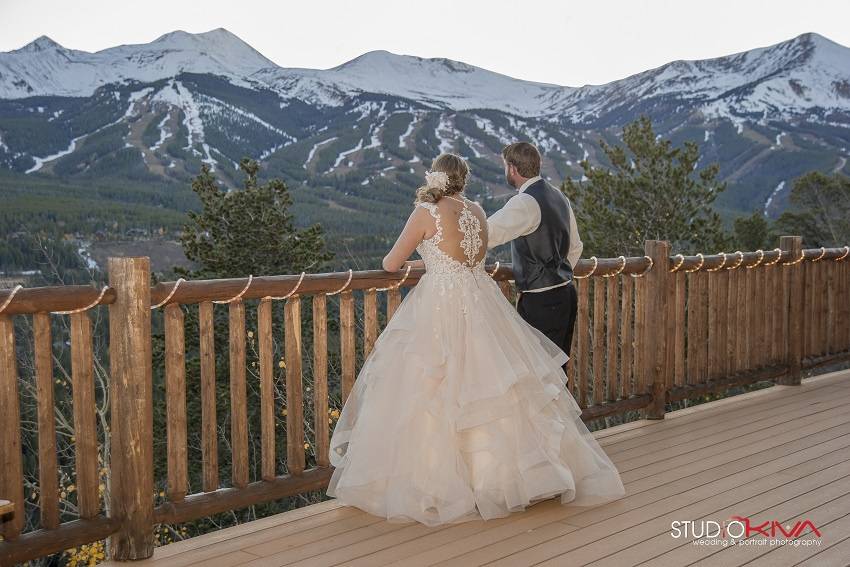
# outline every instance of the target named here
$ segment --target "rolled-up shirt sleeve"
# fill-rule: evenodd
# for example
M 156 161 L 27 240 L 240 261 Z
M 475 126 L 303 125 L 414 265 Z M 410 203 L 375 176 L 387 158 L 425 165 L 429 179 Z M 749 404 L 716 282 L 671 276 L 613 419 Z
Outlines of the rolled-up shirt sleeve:
M 576 218 L 573 212 L 571 205 L 568 200 L 570 215 L 570 244 L 567 256 L 567 260 L 574 269 L 581 256 L 583 249 L 583 243 L 580 238 L 577 226 Z
M 510 241 L 518 237 L 526 235 L 536 230 L 540 223 L 541 215 L 539 206 L 534 198 L 523 193 L 519 193 L 509 199 L 503 207 L 487 219 L 488 231 L 488 241 L 487 248 L 490 249 Z

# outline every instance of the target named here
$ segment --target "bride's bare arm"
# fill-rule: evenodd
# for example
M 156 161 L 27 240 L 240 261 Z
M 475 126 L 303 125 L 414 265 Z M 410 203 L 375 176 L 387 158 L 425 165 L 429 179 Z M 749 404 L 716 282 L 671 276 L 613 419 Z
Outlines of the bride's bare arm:
M 421 207 L 416 207 L 409 217 L 403 229 L 394 245 L 384 258 L 382 264 L 384 271 L 393 272 L 400 270 L 404 266 L 406 261 L 413 253 L 418 245 L 424 237 L 427 225 L 426 222 L 430 214 L 428 211 Z

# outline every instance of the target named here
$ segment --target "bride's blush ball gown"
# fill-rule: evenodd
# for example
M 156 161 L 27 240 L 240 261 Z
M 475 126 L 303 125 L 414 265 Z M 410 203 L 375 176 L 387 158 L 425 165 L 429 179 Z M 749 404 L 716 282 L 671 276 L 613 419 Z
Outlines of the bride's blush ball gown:
M 421 202 L 432 214 L 438 231 L 416 247 L 426 265 L 426 273 L 404 299 L 369 354 L 344 405 L 330 441 L 330 463 L 335 467 L 326 494 L 391 522 L 417 521 L 429 526 L 502 517 L 559 494 L 561 503 L 588 507 L 617 499 L 626 494 L 617 469 L 580 419 L 581 409 L 565 386 L 567 379 L 561 367 L 569 357 L 543 334 L 523 320 L 484 268 L 484 260 L 474 261 L 481 250 L 481 224 L 464 199 L 459 221 L 444 227 L 437 205 Z M 460 261 L 443 250 L 462 249 L 468 261 Z

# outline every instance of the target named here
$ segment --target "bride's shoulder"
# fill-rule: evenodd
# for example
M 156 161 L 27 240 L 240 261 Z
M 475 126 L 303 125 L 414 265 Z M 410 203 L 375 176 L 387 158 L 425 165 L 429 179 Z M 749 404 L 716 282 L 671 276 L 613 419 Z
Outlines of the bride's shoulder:
M 421 211 L 427 211 L 432 215 L 436 216 L 439 210 L 439 209 L 436 203 L 428 202 L 420 201 L 422 202 L 417 202 L 414 208 L 414 213 Z

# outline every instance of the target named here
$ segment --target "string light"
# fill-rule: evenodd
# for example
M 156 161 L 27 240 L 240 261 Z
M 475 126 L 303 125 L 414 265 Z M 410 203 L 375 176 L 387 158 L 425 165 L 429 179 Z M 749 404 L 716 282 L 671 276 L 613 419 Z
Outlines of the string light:
M 617 276 L 623 272 L 626 266 L 626 260 L 625 256 L 619 256 L 618 258 L 622 262 L 620 267 L 614 272 L 610 274 L 603 274 L 604 279 L 605 278 L 613 277 Z
M 715 272 L 720 270 L 725 266 L 727 259 L 727 254 L 724 252 L 720 252 L 719 255 L 721 255 L 723 258 L 722 262 L 718 267 L 714 268 L 709 268 L 705 271 L 711 272 Z
M 87 306 L 71 310 L 65 311 L 52 311 L 49 313 L 60 315 L 72 314 L 85 311 L 97 305 L 100 301 L 109 287 L 108 285 L 104 285 L 97 298 L 91 303 Z
M 844 254 L 840 257 L 835 260 L 837 261 L 843 261 L 850 253 L 850 246 L 843 246 L 844 250 L 845 250 Z M 0 309 L 1 312 L 3 310 L 1 309 Z
M 176 281 L 174 286 L 170 292 L 164 300 L 156 305 L 151 306 L 152 310 L 162 306 L 168 302 L 174 294 L 179 286 L 182 282 L 187 281 L 181 277 Z
M 11 302 L 14 297 L 19 290 L 24 288 L 21 284 L 17 284 L 12 290 L 10 294 L 4 302 L 0 308 L 0 313 L 2 313 Z
M 638 274 L 629 274 L 634 278 L 639 278 L 644 276 L 653 268 L 654 262 L 651 257 L 647 256 L 643 256 L 648 262 L 649 263 L 646 269 L 642 272 Z
M 242 296 L 248 289 L 252 282 L 252 276 L 253 275 L 249 274 L 248 280 L 244 288 L 235 296 L 229 299 L 225 300 L 212 300 L 212 303 L 221 304 L 225 304 L 230 303 L 242 297 Z
M 575 280 L 576 279 L 584 279 L 592 276 L 595 272 L 598 266 L 598 261 L 597 257 L 593 256 L 589 259 L 593 261 L 593 267 L 589 273 L 587 275 L 583 276 L 574 275 Z
M 734 266 L 730 266 L 725 269 L 729 270 L 734 270 L 738 268 L 743 263 L 744 259 L 744 253 L 741 251 L 736 251 L 734 254 L 740 257 L 738 261 Z
M 405 273 L 403 277 L 397 284 L 391 285 L 387 287 L 381 288 L 371 288 L 377 291 L 387 291 L 397 289 L 405 282 L 408 277 L 412 267 L 412 264 L 408 264 Z
M 747 269 L 751 269 L 756 267 L 760 265 L 764 259 L 765 255 L 763 250 L 760 249 L 755 252 L 759 255 L 756 263 L 750 266 L 745 266 Z
M 283 296 L 277 297 L 269 296 L 265 296 L 261 299 L 272 300 L 283 300 L 287 299 L 295 294 L 295 293 L 300 287 L 303 281 L 306 273 L 302 271 L 298 281 L 294 287 L 290 292 Z
M 805 257 L 805 251 L 801 250 L 800 253 L 800 257 L 792 262 L 784 263 L 782 265 L 787 267 L 796 265 L 803 261 Z
M 685 259 L 685 256 L 681 254 L 678 254 L 674 257 L 679 259 L 678 263 L 668 271 L 672 273 L 677 272 L 681 267 L 684 263 Z
M 781 259 L 782 254 L 782 250 L 780 248 L 776 248 L 771 251 L 777 252 L 777 257 L 774 261 L 767 263 L 763 264 L 766 266 L 772 266 L 778 263 Z
M 826 251 L 825 247 L 821 247 L 821 253 L 818 257 L 813 259 L 812 262 L 817 262 L 823 259 L 826 253 Z
M 701 253 L 697 253 L 696 255 L 699 259 L 699 264 L 694 267 L 694 268 L 684 270 L 688 273 L 696 272 L 700 270 L 703 266 L 705 261 L 704 255 Z
M 332 292 L 326 292 L 325 295 L 330 296 L 336 295 L 341 293 L 348 287 L 352 280 L 353 276 L 353 270 L 349 268 L 348 278 L 346 282 L 339 290 Z

